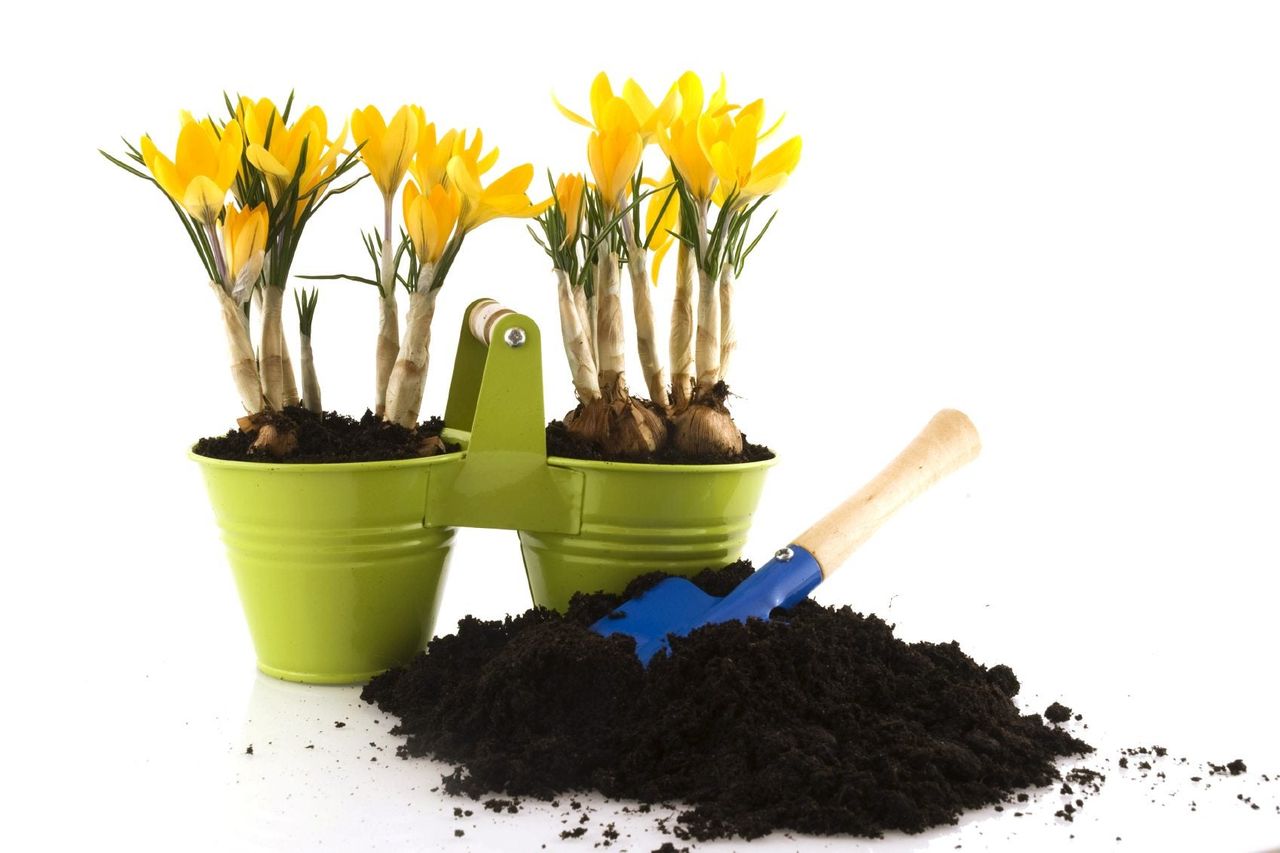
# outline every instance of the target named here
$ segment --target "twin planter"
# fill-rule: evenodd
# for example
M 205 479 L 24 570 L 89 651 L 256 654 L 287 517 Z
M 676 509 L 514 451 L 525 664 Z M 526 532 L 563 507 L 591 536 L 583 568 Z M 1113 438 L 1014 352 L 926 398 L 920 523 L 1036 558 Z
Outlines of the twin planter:
M 281 464 L 224 461 L 191 454 L 201 466 L 239 591 L 261 672 L 290 681 L 333 684 L 361 682 L 410 659 L 431 638 L 455 527 L 517 529 L 532 598 L 537 605 L 564 610 L 574 591 L 620 591 L 636 576 L 654 570 L 686 575 L 739 558 L 771 461 L 715 465 L 664 465 L 590 461 L 547 456 L 539 329 L 528 316 L 492 311 L 492 300 L 479 300 L 468 309 L 462 328 L 445 417 L 444 439 L 463 450 L 427 458 L 357 463 Z

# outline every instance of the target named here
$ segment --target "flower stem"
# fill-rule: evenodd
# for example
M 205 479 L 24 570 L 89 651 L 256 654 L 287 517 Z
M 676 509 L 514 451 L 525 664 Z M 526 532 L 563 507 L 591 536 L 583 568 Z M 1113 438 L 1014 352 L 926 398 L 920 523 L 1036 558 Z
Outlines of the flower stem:
M 701 200 L 698 211 L 697 226 L 699 238 L 701 261 L 699 265 L 699 291 L 696 339 L 697 392 L 700 396 L 709 393 L 719 379 L 720 373 L 721 335 L 720 303 L 716 277 L 718 270 L 708 270 L 707 245 L 706 224 L 707 202 Z
M 376 363 L 375 412 L 380 416 L 385 415 L 387 388 L 400 348 L 399 329 L 395 289 L 395 268 L 391 237 L 393 200 L 388 194 L 384 199 L 384 223 L 380 277 L 381 294 L 378 337 L 376 351 Z
M 229 292 L 232 284 L 228 279 L 228 272 L 220 241 L 213 223 L 206 222 L 204 226 L 214 254 L 215 263 L 222 288 Z
M 622 225 L 628 256 L 627 263 L 631 281 L 634 320 L 638 350 L 643 374 L 652 401 L 665 408 L 669 406 L 665 370 L 659 354 L 655 333 L 654 311 L 650 295 L 646 259 L 647 250 L 639 244 L 629 217 L 624 217 Z

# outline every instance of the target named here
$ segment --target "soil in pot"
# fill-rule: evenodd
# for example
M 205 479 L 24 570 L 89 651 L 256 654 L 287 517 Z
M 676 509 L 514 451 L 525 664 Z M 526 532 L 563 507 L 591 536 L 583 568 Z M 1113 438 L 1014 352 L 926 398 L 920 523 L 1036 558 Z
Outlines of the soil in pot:
M 771 460 L 775 455 L 768 447 L 749 442 L 744 434 L 740 434 L 742 448 L 740 452 L 720 452 L 705 449 L 691 450 L 684 448 L 671 437 L 674 433 L 674 422 L 662 408 L 647 400 L 632 398 L 659 417 L 666 428 L 667 440 L 653 452 L 625 453 L 612 452 L 601 443 L 587 438 L 571 429 L 561 420 L 551 420 L 546 429 L 547 455 L 584 460 L 678 465 L 687 464 L 730 464 Z M 582 411 L 580 407 L 572 415 Z
M 807 601 L 769 620 L 708 626 L 672 643 L 672 651 L 642 668 L 627 637 L 600 637 L 588 629 L 592 622 L 664 575 L 640 577 L 623 595 L 577 595 L 565 616 L 538 608 L 500 622 L 465 618 L 456 634 L 437 638 L 410 664 L 377 677 L 364 689 L 363 698 L 401 719 L 394 732 L 407 737 L 401 756 L 429 756 L 458 765 L 445 780 L 446 791 L 477 796 L 490 792 L 549 799 L 568 791 L 595 789 L 610 797 L 653 803 L 681 802 L 680 834 L 702 839 L 731 836 L 756 837 L 781 829 L 817 834 L 879 835 L 888 830 L 915 832 L 956 819 L 964 811 L 1004 801 L 1017 790 L 1057 781 L 1056 758 L 1090 752 L 1092 747 L 1014 705 L 1020 683 L 1008 666 L 985 667 L 971 659 L 954 643 L 905 643 L 879 618 Z M 738 563 L 694 578 L 711 594 L 723 595 L 752 571 L 748 563 Z
M 318 414 L 301 407 L 287 407 L 283 411 L 258 415 L 253 428 L 232 430 L 222 436 L 202 438 L 192 448 L 197 455 L 224 460 L 281 463 L 325 463 L 364 462 L 418 458 L 456 451 L 460 447 L 444 442 L 440 437 L 444 425 L 440 417 L 432 418 L 411 429 L 387 422 L 367 410 L 359 420 L 333 412 Z M 296 438 L 296 445 L 279 457 L 254 445 L 263 427 L 270 427 Z

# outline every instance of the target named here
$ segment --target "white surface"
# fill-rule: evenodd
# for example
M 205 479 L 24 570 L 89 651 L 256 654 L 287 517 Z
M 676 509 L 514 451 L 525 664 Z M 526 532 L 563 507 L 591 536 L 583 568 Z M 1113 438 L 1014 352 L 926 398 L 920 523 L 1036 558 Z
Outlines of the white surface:
M 196 8 L 140 3 L 75 9 L 28 5 L 9 10 L 0 52 L 6 98 L 3 313 L 6 571 L 0 615 L 8 661 L 5 848 L 524 849 L 558 845 L 558 810 L 456 820 L 434 787 L 441 768 L 393 760 L 387 721 L 346 690 L 293 687 L 258 677 L 197 472 L 182 456 L 193 437 L 227 428 L 235 407 L 214 315 L 189 246 L 158 194 L 102 162 L 93 149 L 149 131 L 171 146 L 178 108 L 218 111 L 222 88 L 321 103 L 337 116 L 357 105 L 417 102 L 446 124 L 482 125 L 508 163 L 580 169 L 584 135 L 553 112 L 547 90 L 578 106 L 596 69 L 659 88 L 685 68 L 728 73 L 734 97 L 764 96 L 806 140 L 801 168 L 778 200 L 783 211 L 740 282 L 739 423 L 783 452 L 758 516 L 749 552 L 763 556 L 875 471 L 941 405 L 966 409 L 985 436 L 984 457 L 886 527 L 818 597 L 884 614 L 909 638 L 956 640 L 980 661 L 1012 664 L 1035 711 L 1057 697 L 1086 714 L 1089 737 L 1114 759 L 1117 747 L 1158 742 L 1196 761 L 1245 758 L 1251 773 L 1205 790 L 1172 781 L 1155 794 L 1117 772 L 1070 828 L 1052 821 L 1058 795 L 1037 798 L 1027 818 L 985 811 L 925 836 L 874 843 L 875 849 L 1260 849 L 1280 843 L 1276 787 L 1254 788 L 1259 772 L 1280 773 L 1275 717 L 1277 450 L 1277 236 L 1280 232 L 1280 59 L 1276 7 L 1261 3 L 887 4 L 854 7 L 645 5 L 623 13 L 596 5 L 434 10 L 418 3 L 317 11 L 232 3 Z M 475 295 L 495 296 L 555 327 L 553 286 L 522 223 L 496 223 L 470 239 L 440 300 L 426 411 L 442 409 L 459 311 Z M 368 405 L 376 306 L 366 289 L 326 284 L 316 320 L 317 360 L 327 404 L 354 412 Z M 468 531 L 459 537 L 440 628 L 467 612 L 493 617 L 528 606 L 514 534 Z M 366 186 L 327 207 L 298 255 L 296 272 L 364 271 L 357 230 L 377 223 L 376 193 Z M 569 408 L 569 385 L 560 354 L 547 347 L 548 413 Z M 750 849 L 857 848 L 864 842 L 776 838 Z M 627 849 L 648 850 L 663 839 L 630 822 Z M 1259 794 L 1259 812 L 1234 799 Z

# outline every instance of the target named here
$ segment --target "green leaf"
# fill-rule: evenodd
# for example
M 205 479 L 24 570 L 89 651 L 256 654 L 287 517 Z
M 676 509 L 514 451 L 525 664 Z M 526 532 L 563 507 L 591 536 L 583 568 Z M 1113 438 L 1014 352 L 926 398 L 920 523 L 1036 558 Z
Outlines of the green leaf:
M 308 280 L 347 280 L 370 285 L 376 287 L 380 287 L 377 281 L 370 279 L 348 274 L 329 274 L 325 275 L 315 274 L 300 274 L 295 277 Z
M 313 319 L 318 299 L 319 288 L 313 288 L 309 291 L 304 288 L 294 291 L 294 299 L 299 318 L 299 326 L 300 334 L 309 337 L 311 336 Z
M 658 190 L 654 188 L 639 195 L 626 207 L 621 210 L 604 228 L 602 233 L 589 247 L 588 254 L 594 254 L 604 240 L 612 236 L 616 236 L 615 230 L 623 219 L 645 199 Z
M 155 183 L 152 176 L 137 169 L 112 156 L 102 149 L 98 149 L 99 153 L 109 161 L 127 172 L 145 180 Z
M 655 235 L 668 208 L 676 194 L 675 185 L 667 185 L 658 189 L 654 192 L 670 187 L 671 189 L 661 207 L 655 220 L 653 228 L 650 229 L 643 242 L 643 248 L 648 250 Z
M 778 211 L 774 211 L 760 231 L 752 241 L 741 254 L 737 262 L 735 275 L 740 275 L 745 261 L 766 233 L 776 216 Z

